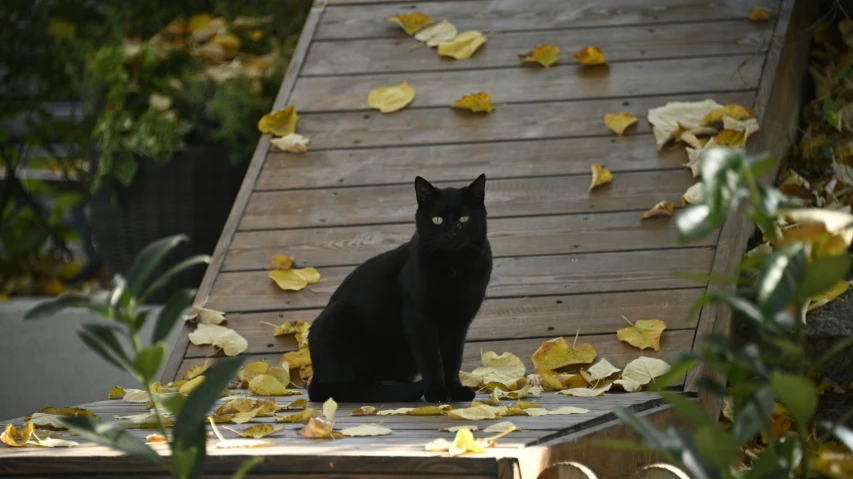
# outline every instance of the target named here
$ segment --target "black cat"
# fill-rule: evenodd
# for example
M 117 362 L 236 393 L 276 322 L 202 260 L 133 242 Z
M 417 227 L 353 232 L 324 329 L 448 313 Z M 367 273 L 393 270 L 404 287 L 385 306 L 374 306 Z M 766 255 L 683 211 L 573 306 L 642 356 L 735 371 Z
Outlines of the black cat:
M 481 175 L 467 187 L 437 189 L 422 177 L 417 177 L 414 184 L 418 206 L 415 216 L 417 230 L 409 242 L 366 261 L 349 274 L 331 297 L 329 303 L 310 327 L 309 338 L 314 374 L 308 387 L 310 401 L 325 401 L 330 397 L 339 402 L 398 402 L 417 401 L 423 396 L 428 401 L 470 401 L 476 392 L 461 384 L 459 377 L 465 339 L 470 324 L 480 308 L 491 276 L 492 256 L 487 236 L 485 193 L 485 175 Z M 415 381 L 419 372 L 423 379 Z

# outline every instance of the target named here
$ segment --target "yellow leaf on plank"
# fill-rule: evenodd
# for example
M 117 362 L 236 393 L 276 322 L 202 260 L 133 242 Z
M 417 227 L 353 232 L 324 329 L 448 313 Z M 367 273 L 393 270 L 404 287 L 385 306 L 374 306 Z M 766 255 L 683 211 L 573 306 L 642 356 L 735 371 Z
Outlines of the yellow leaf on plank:
M 378 411 L 377 415 L 407 415 L 409 411 L 411 411 L 415 408 L 408 408 L 405 407 L 401 408 Z
M 482 378 L 471 373 L 460 371 L 459 375 L 462 385 L 468 387 L 475 389 L 479 389 L 483 386 L 483 382 Z
M 368 96 L 368 105 L 372 108 L 376 109 L 384 113 L 390 113 L 400 110 L 410 104 L 415 99 L 415 91 L 405 80 L 401 84 L 394 86 L 387 86 L 379 87 L 370 92 Z
M 613 177 L 612 173 L 599 164 L 591 164 L 592 176 L 592 181 L 588 191 L 591 191 L 595 188 L 604 184 L 612 183 Z
M 187 396 L 205 380 L 205 376 L 201 375 L 203 376 L 198 376 L 191 380 L 187 382 L 179 388 L 179 393 L 185 396 Z
M 757 118 L 750 118 L 743 120 L 738 120 L 725 115 L 722 118 L 724 131 L 725 130 L 743 131 L 746 139 L 759 130 L 759 124 Z
M 470 58 L 486 41 L 486 37 L 479 31 L 474 30 L 464 32 L 445 42 L 438 44 L 438 54 L 442 56 L 446 56 L 454 58 L 458 60 Z
M 228 328 L 213 324 L 207 324 L 199 323 L 196 330 L 190 333 L 188 337 L 191 343 L 195 345 L 205 345 L 209 344 L 216 348 L 221 348 L 226 356 L 235 356 L 245 351 L 248 346 L 248 342 L 236 332 Z
M 287 107 L 264 115 L 258 122 L 258 128 L 260 132 L 271 134 L 275 136 L 282 137 L 295 133 L 296 125 L 298 117 L 295 107 L 292 105 Z
M 254 394 L 262 396 L 278 396 L 299 395 L 300 393 L 296 391 L 292 391 L 287 389 L 286 385 L 273 376 L 268 374 L 262 374 L 253 378 L 249 383 L 249 390 Z
M 499 399 L 521 399 L 527 397 L 540 397 L 543 390 L 541 387 L 530 385 L 532 384 L 527 384 L 522 389 L 506 392 L 498 390 L 493 391 Z
M 662 360 L 643 356 L 628 363 L 623 370 L 621 378 L 630 380 L 643 385 L 647 384 L 655 378 L 667 373 L 671 368 L 669 364 Z
M 712 138 L 715 144 L 715 145 L 725 147 L 741 147 L 746 145 L 746 135 L 745 131 L 731 130 L 726 130 L 724 129 Z
M 618 339 L 642 350 L 648 348 L 659 351 L 660 347 L 660 340 L 662 333 L 667 327 L 665 321 L 655 319 L 649 320 L 638 320 L 629 327 L 619 329 L 617 332 Z
M 363 416 L 376 415 L 378 411 L 377 407 L 369 406 L 363 406 L 358 408 L 357 408 L 352 412 L 351 416 Z
M 321 418 L 311 418 L 308 422 L 305 427 L 299 430 L 298 434 L 309 439 L 324 439 L 341 438 L 345 436 L 338 431 L 334 431 L 333 426 L 334 423 Z
M 235 414 L 231 416 L 231 422 L 238 424 L 242 424 L 248 422 L 256 417 L 265 415 L 263 406 L 259 406 L 247 411 L 242 411 Z
M 128 389 L 125 394 L 122 398 L 122 402 L 135 403 L 142 403 L 147 402 L 150 398 L 147 391 L 143 390 L 135 389 Z
M 796 225 L 796 228 L 783 229 L 781 239 L 776 242 L 776 246 L 783 246 L 793 242 L 804 241 L 812 244 L 812 253 L 816 256 L 843 254 L 850 246 L 853 241 L 853 215 L 845 212 L 818 208 L 801 208 L 781 212 L 788 223 Z
M 558 408 L 550 410 L 546 410 L 548 415 L 561 415 L 582 414 L 589 413 L 590 410 L 583 408 L 576 407 L 570 406 L 563 406 Z
M 601 359 L 598 363 L 590 367 L 585 371 L 581 369 L 581 374 L 587 382 L 591 384 L 602 379 L 607 378 L 621 370 L 615 367 L 605 359 Z
M 280 432 L 284 430 L 284 426 L 274 426 L 270 424 L 257 424 L 241 430 L 238 430 L 223 426 L 223 428 L 235 433 L 244 438 L 254 438 L 256 439 L 266 437 L 272 434 Z
M 815 296 L 810 299 L 810 303 L 807 309 L 809 311 L 816 309 L 838 298 L 842 294 L 846 292 L 850 287 L 850 283 L 846 280 L 842 280 L 837 283 L 829 290 L 819 295 Z
M 583 48 L 573 55 L 574 59 L 583 65 L 598 65 L 607 63 L 604 53 L 599 48 L 592 46 L 588 46 Z
M 315 283 L 320 280 L 320 276 L 316 269 L 310 268 L 281 270 L 279 269 L 268 271 L 268 276 L 283 290 L 299 291 L 303 289 L 309 284 Z
M 334 420 L 337 408 L 337 403 L 330 397 L 323 405 L 323 415 L 327 421 L 334 422 Z
M 283 354 L 282 361 L 286 361 L 289 365 L 291 369 L 299 368 L 311 364 L 311 360 L 309 346 L 300 348 L 298 351 L 291 351 Z
M 547 415 L 548 411 L 540 406 L 541 407 L 537 407 L 522 409 L 515 407 L 511 408 L 506 414 L 507 416 L 512 415 L 524 415 L 532 417 L 537 417 Z
M 475 425 L 464 425 L 460 426 L 448 427 L 440 428 L 439 431 L 446 432 L 457 432 L 462 429 L 467 429 L 472 431 L 478 431 L 478 427 Z
M 819 449 L 816 455 L 812 457 L 811 464 L 812 469 L 831 479 L 848 479 L 853 477 L 853 455 L 847 450 L 842 451 Z
M 222 323 L 226 318 L 224 312 L 205 308 L 196 306 L 193 306 L 192 310 L 194 319 L 197 317 L 199 323 L 208 324 L 214 324 L 214 325 Z
M 284 416 L 274 416 L 275 421 L 279 423 L 307 423 L 310 419 L 314 418 L 318 418 L 322 413 L 318 410 L 313 408 L 306 408 L 305 410 L 299 413 L 292 414 Z
M 624 111 L 617 114 L 609 113 L 605 114 L 604 118 L 604 122 L 606 126 L 620 136 L 622 136 L 627 129 L 638 122 L 638 118 L 630 113 Z
M 687 102 L 668 102 L 662 106 L 648 110 L 647 117 L 648 122 L 652 125 L 658 151 L 670 140 L 680 138 L 681 134 L 689 130 L 703 126 L 704 118 L 711 112 L 724 106 L 710 99 L 701 101 Z
M 482 442 L 475 440 L 471 431 L 467 429 L 463 429 L 458 431 L 456 436 L 448 451 L 451 456 L 455 456 L 462 455 L 466 453 L 483 453 L 488 446 Z
M 122 398 L 126 393 L 126 391 L 122 388 L 118 386 L 114 386 L 109 393 L 108 396 L 109 399 L 115 399 Z
M 525 54 L 518 54 L 519 60 L 526 63 L 537 63 L 545 67 L 549 67 L 555 64 L 559 59 L 559 47 L 549 44 L 543 44 L 534 48 Z
M 767 10 L 761 7 L 757 7 L 748 14 L 748 19 L 753 22 L 768 21 L 772 18 L 772 14 Z
M 225 403 L 214 411 L 214 415 L 226 415 L 235 414 L 241 412 L 245 412 L 253 409 L 255 402 L 252 398 L 245 397 L 243 398 L 239 398 L 226 400 Z
M 490 406 L 484 404 L 467 408 L 449 410 L 447 415 L 453 419 L 476 420 L 495 419 L 501 416 L 509 409 L 503 406 Z
M 248 388 L 248 384 L 254 377 L 267 372 L 270 365 L 263 361 L 256 361 L 246 364 L 243 368 L 238 371 L 237 376 L 243 383 L 239 386 L 242 388 Z
M 280 409 L 287 410 L 299 409 L 303 409 L 307 407 L 307 399 L 301 398 L 281 407 Z
M 661 201 L 645 212 L 641 214 L 641 219 L 647 219 L 655 216 L 660 215 L 672 216 L 674 212 L 674 203 L 667 201 Z
M 635 392 L 641 390 L 642 386 L 641 384 L 635 381 L 628 379 L 618 379 L 614 381 L 613 380 L 613 384 L 621 387 L 627 392 Z
M 602 395 L 612 387 L 612 381 L 602 381 L 597 385 L 590 388 L 575 388 L 558 391 L 558 394 L 577 397 L 594 397 Z
M 239 448 L 258 447 L 273 445 L 274 443 L 270 441 L 266 441 L 259 439 L 225 439 L 219 432 L 215 425 L 215 421 L 212 417 L 208 416 L 208 420 L 213 428 L 213 431 L 219 440 L 215 447 L 221 449 Z
M 524 377 L 526 367 L 520 358 L 509 352 L 505 352 L 499 355 L 492 351 L 481 353 L 481 361 L 484 366 L 474 369 L 471 374 L 482 378 L 484 383 L 497 383 L 508 387 L 516 383 L 520 378 Z
M 704 198 L 704 183 L 699 182 L 694 184 L 687 189 L 681 198 L 682 205 L 685 206 L 688 204 L 697 204 L 702 202 Z
M 308 151 L 307 147 L 310 139 L 300 134 L 293 133 L 284 136 L 271 139 L 270 143 L 278 149 L 292 153 L 304 153 Z
M 414 416 L 436 416 L 443 415 L 447 411 L 451 410 L 453 408 L 449 405 L 441 405 L 439 406 L 425 406 L 409 410 L 406 414 Z
M 188 381 L 193 379 L 203 374 L 210 367 L 209 358 L 206 358 L 204 364 L 200 366 L 194 366 L 187 370 L 181 379 Z
M 373 424 L 362 424 L 357 426 L 346 428 L 340 431 L 343 436 L 352 437 L 360 437 L 383 436 L 392 434 L 392 430 L 385 427 Z
M 707 125 L 722 122 L 724 115 L 736 120 L 744 120 L 756 117 L 756 112 L 750 108 L 737 104 L 727 104 L 721 108 L 717 108 L 708 113 L 703 119 L 703 124 Z
M 400 14 L 389 17 L 387 21 L 401 26 L 408 35 L 412 35 L 425 28 L 426 27 L 435 23 L 433 18 L 426 14 L 419 12 L 409 12 L 411 13 Z
M 484 429 L 483 432 L 490 433 L 499 433 L 504 432 L 508 430 L 513 430 L 511 431 L 519 430 L 512 422 L 508 421 L 503 421 L 505 422 L 500 422 L 492 425 Z
M 531 357 L 536 370 L 552 371 L 559 368 L 575 364 L 590 364 L 595 358 L 597 353 L 593 347 L 589 344 L 585 343 L 575 348 L 568 344 L 562 336 L 554 339 L 542 342 L 541 346 Z
M 28 443 L 33 432 L 34 427 L 34 423 L 29 423 L 19 430 L 12 424 L 7 424 L 5 430 L 0 437 L 0 441 L 11 447 L 22 447 Z
M 48 437 L 44 438 L 38 438 L 35 433 L 33 435 L 34 441 L 29 443 L 40 447 L 54 448 L 61 447 L 75 447 L 79 445 L 79 443 L 74 441 L 57 438 Z
M 415 39 L 424 43 L 429 47 L 436 47 L 441 43 L 453 39 L 457 34 L 457 27 L 445 19 L 439 23 L 424 28 L 415 34 Z
M 294 259 L 286 255 L 280 254 L 276 254 L 271 261 L 270 268 L 271 269 L 287 270 L 291 268 Z
M 35 428 L 41 429 L 58 430 L 68 429 L 58 421 L 60 417 L 68 417 L 87 416 L 96 419 L 99 417 L 87 409 L 74 407 L 70 408 L 60 408 L 48 407 L 34 413 L 32 413 L 25 417 L 25 422 L 33 424 Z
M 463 96 L 451 105 L 453 108 L 469 110 L 473 112 L 484 112 L 488 113 L 492 112 L 494 108 L 491 102 L 491 97 L 489 93 L 485 92 L 479 92 Z

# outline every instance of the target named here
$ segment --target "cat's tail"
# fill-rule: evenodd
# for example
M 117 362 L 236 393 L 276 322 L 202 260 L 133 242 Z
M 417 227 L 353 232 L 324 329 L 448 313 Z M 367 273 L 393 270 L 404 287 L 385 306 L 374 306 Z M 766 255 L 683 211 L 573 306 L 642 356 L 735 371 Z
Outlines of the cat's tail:
M 370 383 L 348 382 L 325 383 L 313 381 L 308 385 L 308 394 L 311 402 L 324 402 L 331 398 L 337 402 L 352 403 L 388 402 L 416 402 L 423 396 L 423 387 L 421 381 L 413 382 L 378 382 Z

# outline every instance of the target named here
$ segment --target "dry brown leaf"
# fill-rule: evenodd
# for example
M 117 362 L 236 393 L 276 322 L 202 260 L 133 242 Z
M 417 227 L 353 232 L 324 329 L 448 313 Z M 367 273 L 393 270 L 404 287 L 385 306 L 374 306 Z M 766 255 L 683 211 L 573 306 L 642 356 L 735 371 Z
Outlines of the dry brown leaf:
M 703 119 L 703 124 L 710 124 L 722 122 L 724 115 L 736 120 L 744 120 L 756 117 L 756 112 L 750 108 L 737 104 L 727 104 L 721 108 L 717 108 L 708 113 Z
M 472 30 L 461 33 L 450 40 L 443 42 L 438 45 L 438 54 L 441 56 L 448 56 L 458 60 L 470 58 L 486 41 L 486 37 L 479 31 Z
M 426 14 L 419 12 L 411 12 L 409 13 L 395 15 L 387 19 L 388 23 L 393 23 L 401 26 L 406 33 L 411 36 L 426 27 L 435 23 L 433 18 Z
M 270 424 L 258 424 L 239 430 L 223 426 L 223 428 L 235 433 L 244 438 L 253 438 L 258 439 L 280 432 L 284 430 L 284 426 L 274 426 Z
M 641 219 L 647 219 L 655 216 L 660 215 L 672 216 L 674 212 L 674 204 L 669 201 L 661 201 L 645 212 L 641 214 Z
M 293 133 L 285 136 L 271 139 L 270 143 L 278 149 L 292 153 L 304 153 L 308 151 L 308 145 L 310 139 L 300 134 Z
M 567 366 L 575 364 L 590 364 L 595 358 L 597 353 L 591 345 L 586 343 L 582 344 L 576 348 L 568 344 L 564 338 L 560 337 L 554 339 L 542 342 L 540 348 L 531 356 L 534 366 L 537 371 L 552 371 Z
M 525 54 L 518 54 L 519 60 L 525 63 L 537 63 L 545 67 L 549 67 L 555 64 L 559 59 L 559 47 L 549 44 L 543 44 L 534 48 Z
M 299 430 L 298 434 L 309 439 L 331 439 L 344 437 L 342 433 L 333 429 L 334 423 L 321 418 L 311 418 L 308 422 L 305 427 Z
M 352 412 L 351 416 L 365 416 L 376 415 L 378 411 L 377 407 L 369 406 L 363 406 L 358 408 L 357 408 Z
M 264 115 L 258 122 L 258 129 L 263 133 L 268 133 L 279 137 L 283 137 L 295 133 L 296 125 L 298 118 L 295 107 L 292 105 L 287 107 Z
M 457 34 L 457 28 L 451 23 L 446 20 L 444 20 L 439 23 L 424 28 L 415 34 L 415 39 L 424 43 L 429 47 L 435 47 L 444 42 L 453 39 Z
M 753 11 L 748 14 L 748 19 L 753 22 L 768 21 L 772 18 L 772 14 L 767 10 L 763 8 L 757 7 Z
M 200 366 L 194 366 L 187 370 L 181 379 L 188 381 L 200 376 L 205 373 L 210 366 L 209 358 L 206 358 L 204 364 Z
M 468 110 L 474 112 L 482 112 L 491 113 L 494 109 L 494 108 L 491 102 L 491 97 L 489 93 L 485 92 L 479 92 L 467 95 L 466 95 L 455 101 L 452 105 L 453 108 Z
M 730 130 L 726 130 L 724 129 L 712 138 L 715 144 L 715 145 L 725 147 L 741 147 L 746 145 L 746 131 Z
M 11 447 L 22 447 L 28 443 L 33 432 L 34 427 L 34 423 L 29 423 L 19 430 L 12 424 L 7 424 L 5 430 L 0 437 L 0 441 Z
M 571 57 L 583 65 L 598 65 L 607 63 L 604 53 L 599 48 L 592 46 L 586 46 Z
M 605 114 L 604 119 L 605 125 L 611 130 L 620 136 L 622 136 L 627 129 L 638 122 L 638 118 L 628 112 L 623 111 L 617 114 L 609 113 Z
M 190 342 L 195 345 L 205 345 L 210 344 L 217 348 L 221 348 L 226 356 L 235 356 L 245 351 L 248 347 L 248 342 L 236 332 L 228 328 L 219 325 L 199 323 L 196 330 L 188 334 Z
M 618 339 L 642 350 L 648 348 L 659 351 L 661 335 L 667 327 L 665 321 L 655 319 L 649 320 L 638 320 L 629 327 L 619 329 L 617 332 Z
M 655 378 L 667 373 L 671 368 L 669 364 L 662 360 L 649 357 L 642 356 L 628 363 L 623 370 L 621 378 L 630 380 L 643 385 L 647 384 Z
M 362 424 L 357 426 L 346 428 L 340 431 L 343 436 L 352 437 L 367 437 L 388 435 L 392 434 L 392 430 L 382 426 L 371 424 Z
M 613 177 L 612 173 L 599 164 L 591 164 L 592 176 L 592 181 L 587 191 L 591 191 L 595 188 L 604 184 L 612 183 Z

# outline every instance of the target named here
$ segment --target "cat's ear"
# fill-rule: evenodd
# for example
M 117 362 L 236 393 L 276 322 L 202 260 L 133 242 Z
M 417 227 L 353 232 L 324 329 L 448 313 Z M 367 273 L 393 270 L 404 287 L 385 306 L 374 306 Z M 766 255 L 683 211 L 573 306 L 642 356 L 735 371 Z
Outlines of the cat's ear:
M 469 198 L 474 201 L 480 203 L 484 202 L 485 194 L 485 186 L 486 178 L 485 174 L 481 174 L 478 178 L 471 183 L 467 188 L 467 193 Z
M 415 187 L 416 197 L 419 204 L 427 203 L 435 199 L 439 191 L 430 183 L 425 179 L 419 176 L 417 176 L 415 180 Z

